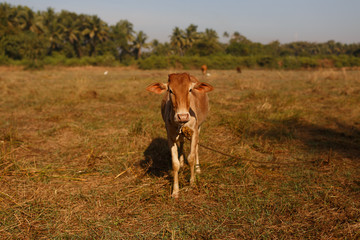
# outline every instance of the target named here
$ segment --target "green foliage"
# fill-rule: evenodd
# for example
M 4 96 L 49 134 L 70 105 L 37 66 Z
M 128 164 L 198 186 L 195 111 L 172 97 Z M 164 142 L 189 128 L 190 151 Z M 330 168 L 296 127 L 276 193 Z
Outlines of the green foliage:
M 257 59 L 257 62 L 258 66 L 268 68 L 276 68 L 277 66 L 277 62 L 275 58 L 274 57 L 266 56 L 265 57 L 261 57 Z
M 286 69 L 297 69 L 301 68 L 301 65 L 298 58 L 294 56 L 287 56 L 282 58 L 283 68 Z
M 148 70 L 151 69 L 166 69 L 170 67 L 169 63 L 165 57 L 159 56 L 151 56 L 151 57 L 144 59 L 138 61 L 138 65 L 140 69 Z
M 44 58 L 43 63 L 46 65 L 50 65 L 57 66 L 55 65 L 66 66 L 84 66 L 88 65 L 95 66 L 114 66 L 119 65 L 114 56 L 109 54 L 102 56 L 91 57 L 75 58 L 67 58 L 66 56 L 59 54 L 55 54 L 52 56 L 48 56 Z
M 249 54 L 249 49 L 247 45 L 242 43 L 234 42 L 233 42 L 229 44 L 225 51 L 227 51 L 225 52 L 234 56 L 248 56 Z
M 228 43 L 219 43 L 219 36 L 215 30 L 207 28 L 202 32 L 198 31 L 198 26 L 191 23 L 185 30 L 175 26 L 170 37 L 170 42 L 160 43 L 156 39 L 150 43 L 146 42 L 148 37 L 143 31 L 135 32 L 133 24 L 126 20 L 121 20 L 111 27 L 95 15 L 79 14 L 63 10 L 57 13 L 49 7 L 46 11 L 33 12 L 28 6 L 12 6 L 6 3 L 0 3 L 0 64 L 19 64 L 36 68 L 42 64 L 73 66 L 91 65 L 96 66 L 112 66 L 117 64 L 128 65 L 137 65 L 142 69 L 166 69 L 170 68 L 191 69 L 197 69 L 204 64 L 213 69 L 233 69 L 239 66 L 249 68 L 272 68 L 287 69 L 340 67 L 351 67 L 360 66 L 360 43 L 344 44 L 331 40 L 324 43 L 296 42 L 282 44 L 278 41 L 263 44 L 251 41 L 237 31 L 232 34 L 227 33 L 223 36 L 230 38 Z
M 201 65 L 206 64 L 209 69 L 235 69 L 238 67 L 248 68 L 252 69 L 253 68 L 286 69 L 288 70 L 295 69 L 324 68 L 333 66 L 338 68 L 345 67 L 352 67 L 360 65 L 360 59 L 352 56 L 343 55 L 339 56 L 333 56 L 328 59 L 319 58 L 287 56 L 285 57 L 257 56 L 250 56 L 240 57 L 228 55 L 195 56 L 168 56 L 170 57 L 150 55 L 152 56 L 137 61 L 138 67 L 145 70 L 154 69 L 168 69 L 172 68 L 183 69 L 200 69 Z
M 65 65 L 66 59 L 67 59 L 65 55 L 58 53 L 53 53 L 52 56 L 46 56 L 43 61 L 45 63 L 43 64 L 50 65 L 54 65 L 52 66 L 59 65 Z
M 217 54 L 219 54 L 223 52 L 223 50 L 221 46 L 218 42 L 202 40 L 202 41 L 197 42 L 192 46 L 188 52 L 189 55 L 194 55 L 207 56 Z
M 331 56 L 331 60 L 334 62 L 334 66 L 338 68 L 345 67 L 351 67 L 360 66 L 360 58 L 358 57 L 346 55 L 341 55 L 337 56 Z
M 15 35 L 10 35 L 4 36 L 1 40 L 1 44 L 5 55 L 10 58 L 16 60 L 20 60 L 25 58 L 30 59 L 42 58 L 45 54 L 45 50 L 42 46 L 45 44 L 44 39 L 37 37 L 34 33 L 30 32 L 21 32 Z
M 4 55 L 0 55 L 0 65 L 8 65 L 10 63 L 10 59 L 6 56 Z
M 319 61 L 316 59 L 309 57 L 301 57 L 300 59 L 299 57 L 300 64 L 302 68 L 315 68 L 319 67 Z
M 26 59 L 25 64 L 24 70 L 39 70 L 44 68 L 44 65 L 42 61 L 34 60 L 27 60 Z

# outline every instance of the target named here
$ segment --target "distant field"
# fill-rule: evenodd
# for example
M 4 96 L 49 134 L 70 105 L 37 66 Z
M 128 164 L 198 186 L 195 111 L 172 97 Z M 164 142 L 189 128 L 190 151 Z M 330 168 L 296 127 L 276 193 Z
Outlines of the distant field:
M 235 159 L 201 148 L 199 152 L 202 172 L 193 188 L 189 187 L 189 170 L 187 165 L 180 173 L 180 196 L 178 200 L 171 199 L 171 167 L 164 126 L 160 114 L 160 96 L 145 91 L 146 86 L 156 81 L 166 81 L 168 74 L 175 71 L 143 71 L 131 69 L 86 67 L 80 68 L 50 68 L 39 71 L 24 71 L 19 68 L 0 67 L 0 239 L 242 239 L 360 239 L 360 71 L 341 70 L 295 71 L 281 71 L 245 70 L 240 75 L 235 71 L 209 71 L 211 75 L 205 78 L 197 71 L 189 72 L 214 86 L 215 90 L 209 94 L 211 107 L 210 116 L 200 132 L 200 143 L 241 158 Z

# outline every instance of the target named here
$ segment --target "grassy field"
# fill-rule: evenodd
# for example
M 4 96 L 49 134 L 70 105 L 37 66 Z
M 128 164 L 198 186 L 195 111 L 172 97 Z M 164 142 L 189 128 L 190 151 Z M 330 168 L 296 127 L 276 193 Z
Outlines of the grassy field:
M 178 200 L 171 199 L 171 167 L 164 126 L 160 114 L 160 96 L 145 91 L 146 85 L 158 81 L 167 81 L 167 74 L 177 71 L 145 71 L 115 68 L 56 68 L 37 71 L 23 71 L 19 68 L 1 67 L 0 78 L 0 239 L 360 239 L 360 70 L 278 71 L 244 70 L 242 74 L 231 71 L 210 71 L 211 76 L 203 77 L 198 70 L 189 72 L 214 86 L 215 90 L 209 94 L 211 107 L 210 115 L 200 134 L 200 143 L 241 158 L 231 158 L 200 147 L 199 153 L 202 171 L 194 187 L 190 188 L 188 165 L 180 173 L 180 196 Z

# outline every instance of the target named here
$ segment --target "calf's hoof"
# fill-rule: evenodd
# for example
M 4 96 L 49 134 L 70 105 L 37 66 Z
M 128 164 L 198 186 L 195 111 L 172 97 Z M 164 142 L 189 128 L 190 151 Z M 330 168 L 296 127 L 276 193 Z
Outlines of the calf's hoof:
M 171 196 L 173 199 L 178 199 L 179 195 L 179 192 L 173 192 Z
M 184 157 L 182 154 L 179 159 L 180 165 L 180 167 L 183 167 L 184 165 Z
M 199 174 L 201 173 L 200 165 L 198 163 L 195 167 L 195 172 Z

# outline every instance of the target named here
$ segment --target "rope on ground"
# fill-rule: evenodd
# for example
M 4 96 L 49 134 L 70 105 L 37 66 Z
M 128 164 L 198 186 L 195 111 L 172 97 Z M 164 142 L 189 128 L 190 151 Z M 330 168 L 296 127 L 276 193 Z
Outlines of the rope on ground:
M 251 162 L 261 164 L 284 165 L 282 166 L 293 166 L 299 164 L 301 163 L 281 162 L 269 162 L 259 161 L 251 159 L 247 159 L 237 156 L 228 154 L 216 149 L 212 148 L 200 143 L 198 143 L 198 145 L 210 151 L 212 151 L 222 155 L 225 156 L 243 161 Z M 190 137 L 192 136 L 192 130 L 191 130 L 187 127 L 183 127 L 180 132 L 181 132 L 184 137 L 188 140 L 191 141 Z M 300 162 L 302 163 L 300 164 L 304 163 L 305 162 Z

